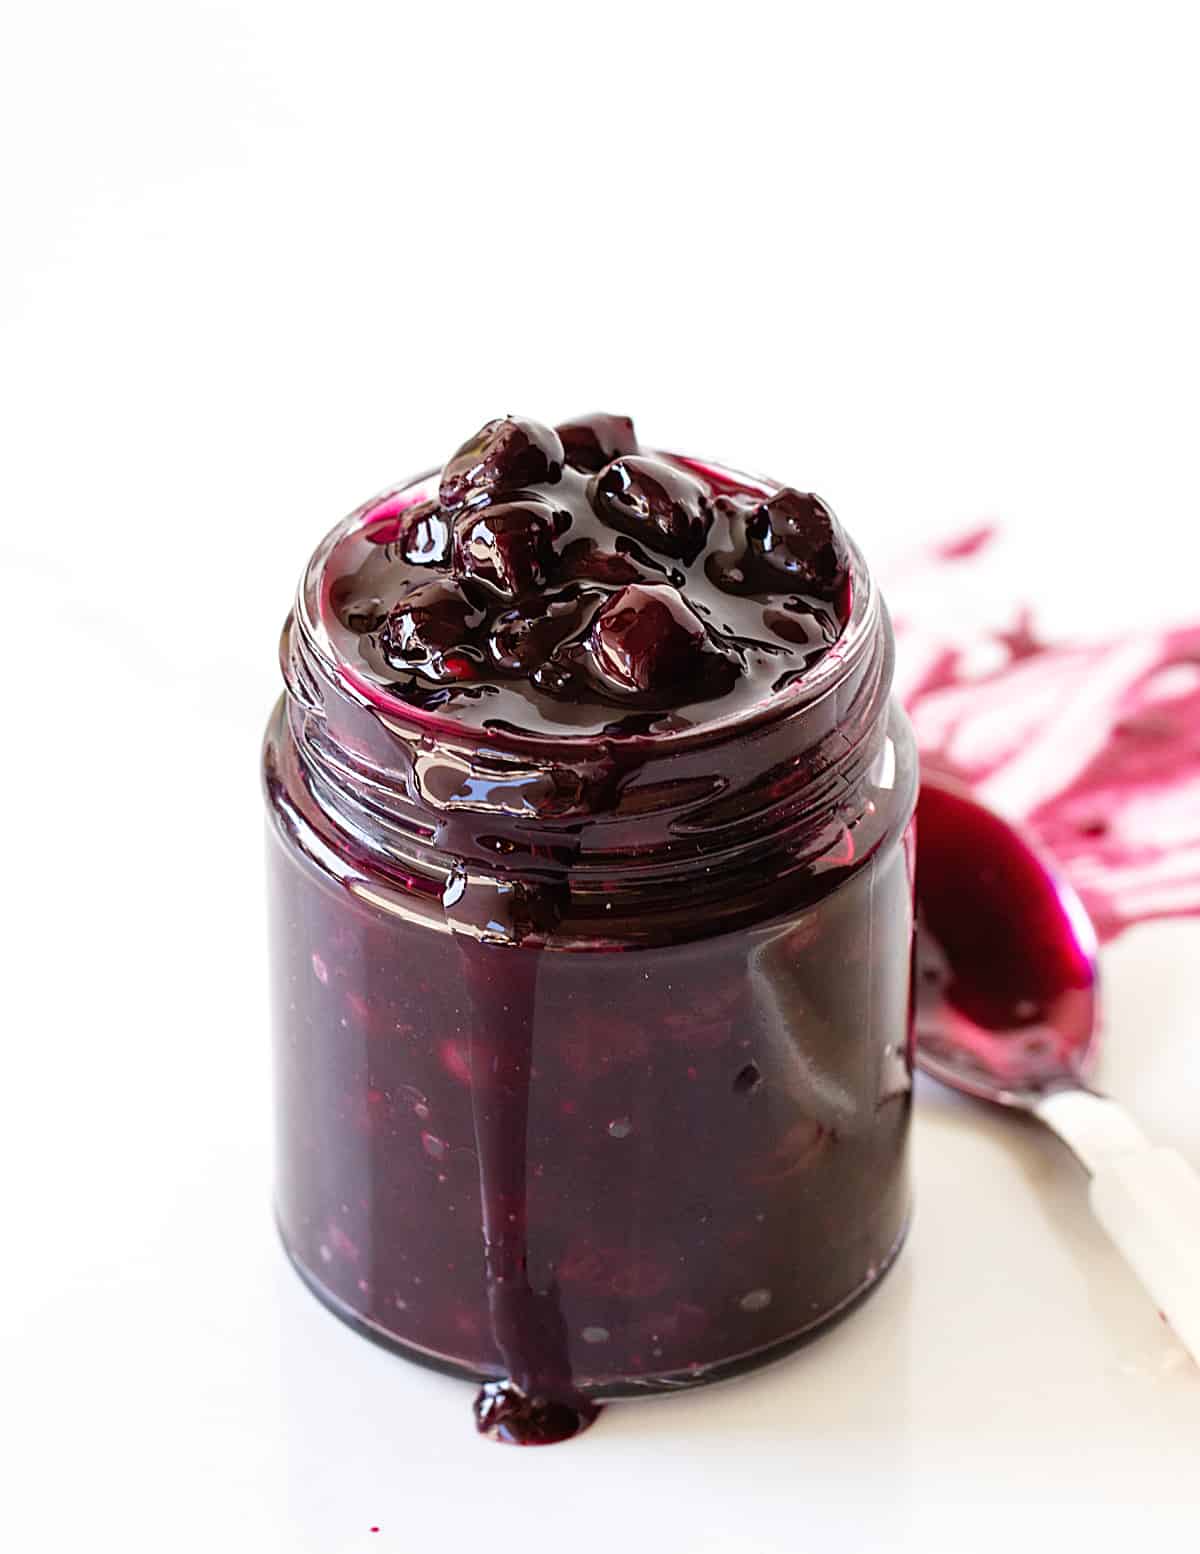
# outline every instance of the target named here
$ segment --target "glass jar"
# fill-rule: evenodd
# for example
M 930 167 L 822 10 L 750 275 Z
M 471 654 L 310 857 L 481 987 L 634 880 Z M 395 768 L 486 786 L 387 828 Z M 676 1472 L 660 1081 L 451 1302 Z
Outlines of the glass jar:
M 853 554 L 851 614 L 839 643 L 802 679 L 751 712 L 674 733 L 617 738 L 521 736 L 414 709 L 363 683 L 337 654 L 324 617 L 338 544 L 366 520 L 364 507 L 326 538 L 311 560 L 281 642 L 286 688 L 264 743 L 278 1105 L 278 1220 L 287 1252 L 312 1291 L 360 1331 L 419 1361 L 485 1383 L 507 1379 L 526 1396 L 606 1399 L 666 1391 L 727 1376 L 785 1354 L 872 1289 L 898 1252 L 909 1215 L 910 1009 L 915 752 L 906 719 L 891 699 L 892 637 L 884 606 L 858 551 Z M 403 487 L 402 501 L 422 501 L 437 489 L 432 475 Z

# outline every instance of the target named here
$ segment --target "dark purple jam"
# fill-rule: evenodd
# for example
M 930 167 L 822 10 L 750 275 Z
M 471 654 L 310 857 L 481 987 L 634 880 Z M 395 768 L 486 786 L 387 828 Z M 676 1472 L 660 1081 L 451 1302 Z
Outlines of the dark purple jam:
M 354 513 L 314 555 L 282 644 L 287 689 L 265 743 L 279 1114 L 278 1216 L 288 1252 L 314 1291 L 349 1322 L 398 1351 L 481 1383 L 476 1422 L 493 1439 L 533 1443 L 563 1439 L 591 1423 L 598 1400 L 671 1390 L 733 1374 L 789 1351 L 871 1288 L 897 1252 L 907 1222 L 914 755 L 907 723 L 890 703 L 891 633 L 860 557 L 819 498 L 639 448 L 631 421 L 606 414 L 551 429 L 516 418 L 489 424 L 443 468 Z
M 388 494 L 364 508 L 337 550 L 326 622 L 334 649 L 365 681 L 417 710 L 450 712 L 463 725 L 551 734 L 617 734 L 679 730 L 750 709 L 800 678 L 838 639 L 849 608 L 849 550 L 837 521 L 817 496 L 745 483 L 692 462 L 639 449 L 630 420 L 594 415 L 554 430 L 514 418 L 490 423 L 451 458 L 436 483 Z

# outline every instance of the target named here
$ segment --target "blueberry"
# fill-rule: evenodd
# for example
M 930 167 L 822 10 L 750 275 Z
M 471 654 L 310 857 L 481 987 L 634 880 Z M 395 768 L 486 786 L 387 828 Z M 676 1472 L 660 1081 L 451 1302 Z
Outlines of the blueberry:
M 614 551 L 604 550 L 588 537 L 571 540 L 563 549 L 560 560 L 561 575 L 566 579 L 599 582 L 619 585 L 642 580 L 646 573 L 631 557 Z
M 494 621 L 488 645 L 492 657 L 500 667 L 511 672 L 528 673 L 545 665 L 558 645 L 582 627 L 586 613 L 586 603 L 576 597 L 545 600 L 536 614 L 515 608 L 502 614 Z
M 596 474 L 617 456 L 635 454 L 639 449 L 631 417 L 594 413 L 560 424 L 556 429 L 562 442 L 567 464 L 579 471 Z
M 508 597 L 516 597 L 543 586 L 554 560 L 553 545 L 556 530 L 555 513 L 549 506 L 531 500 L 491 505 L 469 511 L 458 520 L 454 536 L 454 567 L 457 575 L 483 581 Z
M 535 688 L 548 695 L 566 699 L 576 699 L 579 681 L 576 669 L 570 664 L 552 660 L 539 666 L 529 677 Z
M 712 514 L 705 486 L 689 475 L 661 461 L 643 456 L 619 457 L 592 481 L 589 492 L 594 509 L 611 526 L 639 540 L 651 550 L 691 562 L 704 547 Z
M 450 528 L 445 516 L 434 502 L 425 502 L 409 509 L 401 515 L 396 542 L 397 553 L 409 564 L 419 566 L 435 566 L 445 563 L 449 550 Z
M 561 478 L 564 457 L 562 444 L 556 432 L 532 420 L 505 418 L 489 422 L 453 455 L 442 472 L 439 494 L 442 505 L 451 508 L 460 506 L 474 495 L 483 494 L 492 499 L 540 484 L 555 483 Z
M 839 522 L 818 496 L 785 487 L 760 506 L 746 523 L 747 555 L 751 570 L 765 580 L 775 574 L 769 586 L 776 590 L 786 587 L 829 602 L 835 602 L 849 575 L 849 552 Z
M 589 645 L 595 665 L 606 680 L 627 691 L 644 692 L 660 691 L 675 686 L 695 675 L 706 646 L 705 628 L 675 590 L 668 587 L 633 584 L 613 595 L 598 612 L 589 634 Z
M 437 579 L 412 589 L 392 607 L 380 631 L 380 649 L 392 667 L 402 668 L 424 663 L 439 662 L 444 654 L 467 643 L 483 616 L 450 580 Z

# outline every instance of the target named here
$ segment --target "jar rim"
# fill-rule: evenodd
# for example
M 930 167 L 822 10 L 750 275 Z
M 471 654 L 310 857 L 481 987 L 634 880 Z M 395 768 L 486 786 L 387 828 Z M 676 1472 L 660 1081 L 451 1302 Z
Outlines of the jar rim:
M 849 536 L 851 614 L 840 634 L 819 660 L 790 684 L 748 708 L 722 713 L 686 728 L 651 732 L 626 733 L 610 731 L 545 733 L 502 726 L 470 724 L 437 711 L 418 708 L 357 673 L 336 648 L 326 618 L 330 610 L 330 578 L 326 569 L 341 545 L 362 529 L 382 500 L 403 495 L 414 505 L 435 496 L 440 469 L 433 467 L 383 489 L 344 517 L 328 532 L 310 556 L 297 589 L 294 617 L 309 652 L 322 671 L 351 699 L 412 734 L 489 749 L 497 753 L 570 762 L 619 744 L 625 750 L 689 751 L 756 732 L 811 706 L 840 684 L 875 640 L 882 606 L 878 588 L 855 541 Z M 657 449 L 696 473 L 734 482 L 769 497 L 779 483 L 713 460 Z

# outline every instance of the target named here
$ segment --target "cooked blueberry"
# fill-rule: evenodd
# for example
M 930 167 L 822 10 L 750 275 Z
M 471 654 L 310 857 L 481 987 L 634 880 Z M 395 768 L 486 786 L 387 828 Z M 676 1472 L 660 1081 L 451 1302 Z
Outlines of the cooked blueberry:
M 785 487 L 758 508 L 746 525 L 749 556 L 757 568 L 785 575 L 775 579 L 774 587 L 789 586 L 817 598 L 833 601 L 846 581 L 849 568 L 849 555 L 844 535 L 835 517 L 818 496 Z
M 566 461 L 572 468 L 589 473 L 598 473 L 617 456 L 635 454 L 639 449 L 631 417 L 594 413 L 560 424 L 556 429 L 562 442 Z
M 392 607 L 380 631 L 380 647 L 388 662 L 398 668 L 431 661 L 465 644 L 481 620 L 481 614 L 450 580 L 438 579 L 414 588 Z
M 568 697 L 574 691 L 578 681 L 578 674 L 572 665 L 552 660 L 538 667 L 531 675 L 531 683 L 539 690 L 550 696 Z
M 641 456 L 629 456 L 616 459 L 592 481 L 589 490 L 594 509 L 611 526 L 641 541 L 648 548 L 689 562 L 703 549 L 712 515 L 705 487 L 691 476 L 659 460 Z
M 587 602 L 576 598 L 549 599 L 537 613 L 516 609 L 501 614 L 494 622 L 488 644 L 491 655 L 499 666 L 511 672 L 528 672 L 546 663 L 557 646 L 584 624 L 587 611 Z
M 640 451 L 631 418 L 599 412 L 572 418 L 555 428 L 512 417 L 490 422 L 446 463 L 437 494 L 424 485 L 393 490 L 359 510 L 369 556 L 329 601 L 334 615 L 374 665 L 383 657 L 398 671 L 391 690 L 421 708 L 453 704 L 484 725 L 520 723 L 520 697 L 528 694 L 548 725 L 652 736 L 695 725 L 695 705 L 738 693 L 736 708 L 787 685 L 835 641 L 850 613 L 850 546 L 820 498 L 785 487 L 775 491 L 671 455 Z M 575 708 L 550 708 L 537 691 Z M 475 713 L 492 697 L 489 718 Z
M 449 549 L 450 528 L 445 516 L 434 502 L 425 502 L 401 514 L 396 544 L 399 555 L 411 565 L 426 566 L 440 565 L 445 562 Z
M 454 566 L 456 574 L 485 582 L 511 598 L 543 586 L 553 562 L 553 541 L 556 530 L 554 509 L 535 501 L 490 504 L 461 516 L 454 533 Z
M 707 640 L 704 627 L 675 590 L 665 586 L 648 586 L 633 584 L 613 595 L 597 614 L 589 634 L 589 643 L 595 664 L 607 680 L 626 690 L 642 692 L 663 690 L 687 680 L 697 669 Z
M 639 581 L 647 574 L 630 556 L 601 548 L 593 539 L 582 537 L 571 541 L 563 548 L 560 559 L 560 571 L 563 579 L 620 584 Z
M 536 485 L 557 482 L 561 477 L 564 457 L 562 443 L 554 430 L 528 419 L 503 418 L 489 422 L 454 454 L 443 470 L 439 491 L 441 504 L 452 508 L 460 506 L 474 494 L 484 494 L 493 499 Z

